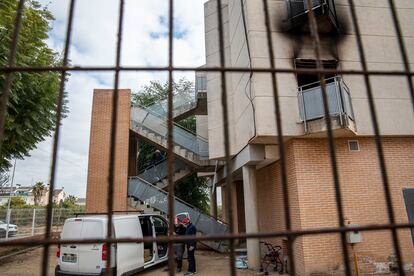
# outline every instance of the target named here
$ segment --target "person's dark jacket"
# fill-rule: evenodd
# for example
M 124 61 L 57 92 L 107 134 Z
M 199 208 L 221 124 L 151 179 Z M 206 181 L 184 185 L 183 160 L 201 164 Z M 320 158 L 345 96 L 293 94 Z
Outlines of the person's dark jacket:
M 182 225 L 181 224 L 176 226 L 175 227 L 175 233 L 178 235 L 185 235 L 186 233 L 186 228 Z
M 185 235 L 191 236 L 189 235 L 191 235 L 195 236 L 197 231 L 195 226 L 191 223 L 187 226 Z M 196 241 L 194 240 L 190 240 L 186 242 L 188 247 L 193 246 L 195 249 L 196 245 Z

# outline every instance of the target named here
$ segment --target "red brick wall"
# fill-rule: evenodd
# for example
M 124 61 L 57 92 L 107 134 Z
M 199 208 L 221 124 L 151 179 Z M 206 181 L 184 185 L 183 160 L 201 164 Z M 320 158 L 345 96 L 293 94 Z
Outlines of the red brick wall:
M 103 212 L 107 211 L 107 195 L 109 179 L 110 140 L 111 132 L 112 104 L 113 94 L 113 90 L 95 89 L 93 99 L 91 126 L 87 185 L 86 208 L 86 212 Z M 127 188 L 128 166 L 129 124 L 130 126 L 130 90 L 119 90 L 118 112 L 117 125 L 115 164 L 114 191 L 113 201 L 114 203 L 114 210 L 127 210 Z
M 326 139 L 297 139 L 289 142 L 286 146 L 288 177 L 293 228 L 312 228 L 337 226 L 338 222 L 331 168 Z M 369 138 L 359 138 L 361 151 L 352 153 L 348 149 L 347 139 L 336 139 L 336 147 L 341 189 L 343 194 L 344 210 L 345 217 L 352 223 L 361 225 L 383 223 L 388 223 L 386 207 L 374 141 Z M 408 220 L 402 193 L 403 188 L 414 187 L 414 138 L 384 138 L 383 143 L 395 213 L 398 222 L 407 222 Z M 343 270 L 341 244 L 338 235 L 305 236 L 295 243 L 295 252 L 298 274 L 305 275 L 339 271 Z M 258 171 L 258 199 L 259 209 L 262 213 L 259 220 L 261 231 L 276 230 L 284 229 L 282 197 L 279 162 Z M 366 272 L 379 272 L 379 265 L 384 264 L 393 250 L 389 232 L 385 231 L 362 232 L 363 242 L 355 246 L 361 268 Z M 409 229 L 399 230 L 399 237 L 405 263 L 414 263 L 414 250 Z M 281 243 L 277 239 L 273 242 Z
M 286 230 L 285 222 L 283 198 L 280 170 L 280 162 L 277 162 L 257 171 L 257 192 L 259 216 L 259 228 L 260 232 L 279 231 Z M 291 214 L 291 225 L 292 229 L 300 229 L 301 225 L 298 196 L 298 191 L 296 183 L 295 164 L 292 143 L 286 143 L 286 162 L 288 182 L 289 199 Z M 304 262 L 302 238 L 297 238 L 293 246 L 295 258 L 295 268 L 298 275 L 304 275 Z M 283 246 L 283 238 L 275 238 L 271 239 L 267 238 L 261 240 Z M 287 248 L 284 248 L 285 253 L 287 253 Z

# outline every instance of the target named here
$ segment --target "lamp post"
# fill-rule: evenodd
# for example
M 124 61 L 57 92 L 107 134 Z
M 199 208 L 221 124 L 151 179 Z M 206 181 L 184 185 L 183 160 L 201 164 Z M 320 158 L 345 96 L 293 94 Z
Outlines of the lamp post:
M 12 196 L 13 190 L 14 179 L 16 164 L 16 160 L 18 159 L 15 159 L 14 162 L 12 177 L 10 187 L 9 199 L 8 203 L 7 212 L 7 217 L 6 222 L 7 220 L 6 235 L 6 240 L 8 239 L 9 229 L 11 211 L 10 208 Z

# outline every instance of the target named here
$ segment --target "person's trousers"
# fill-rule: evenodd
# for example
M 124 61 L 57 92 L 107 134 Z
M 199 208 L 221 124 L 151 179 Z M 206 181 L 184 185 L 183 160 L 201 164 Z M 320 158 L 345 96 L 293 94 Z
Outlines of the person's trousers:
M 196 272 L 196 268 L 195 255 L 195 249 L 191 251 L 189 250 L 187 250 L 188 260 L 188 271 L 193 273 Z
M 176 258 L 177 268 L 180 269 L 182 268 L 183 252 L 184 254 L 185 245 L 181 243 L 179 244 L 175 244 L 175 248 Z

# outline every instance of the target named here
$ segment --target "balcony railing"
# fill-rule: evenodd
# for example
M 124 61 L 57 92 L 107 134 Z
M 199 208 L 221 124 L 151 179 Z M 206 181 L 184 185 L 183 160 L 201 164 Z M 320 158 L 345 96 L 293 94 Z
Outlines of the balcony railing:
M 330 116 L 339 118 L 340 125 L 343 127 L 347 125 L 349 119 L 354 121 L 354 113 L 352 105 L 352 101 L 349 89 L 344 82 L 341 77 L 337 76 L 332 78 L 326 79 L 326 89 L 329 112 Z M 320 82 L 310 84 L 299 87 L 298 96 L 298 100 L 300 116 L 305 128 L 305 133 L 308 133 L 308 125 L 309 121 L 320 119 L 325 117 L 322 94 L 322 90 Z
M 310 8 L 312 8 L 317 19 L 320 18 L 327 18 L 328 20 L 323 22 L 319 22 L 318 26 L 320 32 L 329 32 L 333 30 L 338 30 L 338 21 L 335 6 L 334 0 L 311 0 L 312 4 L 312 7 L 309 7 L 308 0 L 287 0 L 288 14 L 289 18 L 290 28 L 293 29 L 300 28 L 307 24 L 308 20 L 308 13 Z

